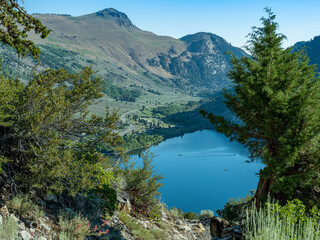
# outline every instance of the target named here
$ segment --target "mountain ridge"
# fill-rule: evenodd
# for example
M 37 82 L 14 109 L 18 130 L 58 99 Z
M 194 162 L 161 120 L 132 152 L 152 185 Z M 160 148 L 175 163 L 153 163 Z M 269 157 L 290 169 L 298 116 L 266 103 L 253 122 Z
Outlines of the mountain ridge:
M 315 64 L 317 68 L 317 71 L 319 74 L 320 70 L 320 34 L 319 36 L 315 36 L 315 37 L 308 41 L 301 41 L 294 44 L 293 49 L 296 50 L 304 50 L 310 60 L 310 64 Z
M 224 56 L 224 51 L 230 51 L 240 56 L 247 55 L 244 51 L 231 45 L 222 38 L 216 35 L 209 33 L 202 33 L 190 34 L 179 39 L 165 36 L 158 36 L 153 33 L 141 30 L 133 24 L 126 14 L 119 11 L 113 8 L 107 8 L 97 12 L 77 17 L 50 15 L 34 15 L 39 19 L 49 28 L 53 30 L 49 37 L 41 44 L 48 45 L 55 45 L 59 47 L 78 52 L 87 52 L 87 57 L 100 60 L 108 60 L 117 65 L 127 68 L 126 70 L 130 72 L 142 72 L 149 74 L 158 79 L 165 79 L 165 82 L 170 83 L 180 88 L 189 89 L 202 89 L 207 88 L 213 91 L 219 91 L 222 87 L 227 87 L 230 83 L 224 75 L 229 68 L 228 56 Z M 41 43 L 36 38 L 32 40 Z

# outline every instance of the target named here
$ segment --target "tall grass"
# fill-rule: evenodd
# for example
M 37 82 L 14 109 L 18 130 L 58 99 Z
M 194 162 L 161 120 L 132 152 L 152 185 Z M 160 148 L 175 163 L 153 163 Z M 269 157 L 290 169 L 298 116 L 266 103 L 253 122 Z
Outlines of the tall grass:
M 246 210 L 245 233 L 246 239 L 251 240 L 316 240 L 320 240 L 320 232 L 319 219 L 315 219 L 311 217 L 304 216 L 304 217 L 299 219 L 293 214 L 285 214 L 285 218 L 281 211 L 281 207 L 277 204 L 272 203 L 268 201 L 265 207 L 260 209 L 260 211 L 257 210 L 254 202 L 251 207 Z

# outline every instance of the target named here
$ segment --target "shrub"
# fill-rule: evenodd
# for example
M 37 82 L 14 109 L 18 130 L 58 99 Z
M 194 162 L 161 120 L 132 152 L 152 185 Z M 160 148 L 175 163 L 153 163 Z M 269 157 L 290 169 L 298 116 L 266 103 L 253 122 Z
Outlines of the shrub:
M 152 157 L 148 154 L 142 154 L 143 166 L 142 168 L 136 167 L 134 163 L 126 167 L 123 173 L 127 185 L 125 189 L 130 195 L 131 203 L 134 211 L 141 214 L 148 216 L 153 209 L 154 211 L 154 206 L 158 206 L 158 201 L 157 197 L 161 194 L 157 190 L 163 185 L 159 181 L 164 177 L 155 173 L 154 167 L 152 165 Z
M 48 69 L 36 75 L 25 85 L 18 80 L 13 80 L 0 73 L 0 141 L 2 155 L 0 159 L 1 166 L 3 171 L 12 171 L 15 179 L 21 187 L 29 188 L 34 187 L 55 193 L 69 192 L 74 195 L 79 192 L 96 187 L 99 183 L 99 177 L 100 169 L 107 160 L 105 156 L 97 152 L 96 147 L 99 142 L 111 151 L 116 152 L 120 151 L 121 139 L 116 131 L 118 118 L 116 112 L 110 113 L 107 108 L 105 118 L 90 114 L 88 107 L 96 100 L 103 96 L 101 77 L 93 77 L 94 71 L 90 68 L 85 68 L 78 74 L 70 74 L 65 69 L 57 70 Z
M 117 197 L 116 190 L 112 188 L 108 185 L 104 184 L 90 191 L 92 199 L 97 197 L 101 199 L 102 201 L 101 207 L 105 213 L 110 214 L 108 215 L 113 215 L 113 214 L 117 207 Z
M 197 213 L 191 212 L 185 212 L 187 213 L 183 213 L 183 217 L 184 219 L 188 219 L 192 220 L 193 219 L 199 219 L 199 215 Z
M 175 218 L 179 218 L 183 216 L 183 211 L 181 209 L 174 207 L 172 207 L 169 211 L 171 217 Z
M 83 240 L 87 235 L 91 234 L 90 225 L 89 221 L 85 218 L 81 217 L 79 214 L 75 215 L 73 215 L 69 213 L 61 213 L 59 217 L 59 224 L 61 231 L 59 235 L 59 238 L 69 239 L 78 240 Z
M 3 222 L 4 223 L 0 224 L 0 239 L 15 239 L 17 236 L 18 229 L 18 225 L 14 218 L 10 217 L 7 219 L 3 220 Z
M 257 211 L 254 203 L 246 211 L 245 231 L 244 233 L 247 240 L 263 240 L 267 239 L 280 240 L 314 240 L 320 238 L 320 228 L 319 221 L 320 212 L 315 206 L 307 215 L 305 211 L 305 207 L 300 200 L 288 201 L 285 206 L 281 206 L 277 203 L 266 202 L 265 207 Z
M 211 210 L 201 210 L 200 215 L 200 219 L 208 218 L 212 218 L 214 216 L 214 212 Z
M 218 209 L 217 212 L 219 215 L 221 217 L 229 221 L 241 221 L 242 219 L 243 208 L 245 204 L 251 200 L 252 200 L 253 196 L 251 195 L 247 195 L 246 197 L 242 198 L 240 198 L 237 200 L 234 198 L 228 200 L 223 209 Z
M 29 214 L 30 214 L 35 210 L 39 210 L 38 206 L 34 204 L 29 195 L 16 195 L 10 200 L 6 201 L 6 206 L 12 211 L 19 216 L 23 216 Z
M 119 212 L 119 218 L 131 231 L 139 240 L 155 240 L 153 239 L 166 240 L 167 238 L 167 234 L 164 230 L 156 228 L 154 228 L 150 230 L 146 228 L 145 228 L 139 223 L 132 220 L 129 215 L 126 214 L 122 212 Z
M 39 219 L 44 217 L 45 215 L 43 211 L 37 206 L 36 206 L 35 210 L 34 208 L 33 216 L 32 216 L 35 221 L 38 221 Z

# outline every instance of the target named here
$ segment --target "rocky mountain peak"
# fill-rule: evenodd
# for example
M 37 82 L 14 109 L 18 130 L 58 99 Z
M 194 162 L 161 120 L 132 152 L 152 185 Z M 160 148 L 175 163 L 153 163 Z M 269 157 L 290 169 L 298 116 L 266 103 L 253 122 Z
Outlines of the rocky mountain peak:
M 228 47 L 232 46 L 228 43 L 222 38 L 214 34 L 210 33 L 202 32 L 198 32 L 200 33 L 191 34 L 181 38 L 180 40 L 186 42 L 188 46 L 188 50 L 191 52 L 205 52 L 213 54 L 218 50 L 223 50 Z
M 106 8 L 106 9 L 96 12 L 96 16 L 107 18 L 115 20 L 116 22 L 119 26 L 128 27 L 134 27 L 134 26 L 131 21 L 126 14 L 119 11 L 115 9 L 111 8 Z

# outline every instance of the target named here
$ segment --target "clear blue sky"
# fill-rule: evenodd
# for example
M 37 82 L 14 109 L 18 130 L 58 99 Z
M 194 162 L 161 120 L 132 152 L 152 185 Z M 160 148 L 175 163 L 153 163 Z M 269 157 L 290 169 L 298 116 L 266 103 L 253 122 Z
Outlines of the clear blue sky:
M 246 41 L 246 35 L 251 32 L 251 26 L 259 26 L 259 20 L 264 14 L 263 8 L 270 6 L 277 16 L 280 27 L 279 31 L 287 36 L 288 40 L 284 42 L 284 47 L 292 45 L 296 42 L 301 41 L 307 41 L 320 34 L 320 0 L 219 0 L 24 0 L 24 6 L 29 13 L 63 13 L 75 16 L 83 15 L 95 12 L 103 9 L 112 7 L 127 14 L 134 24 L 141 29 L 153 32 L 159 35 L 164 35 L 179 38 L 183 36 L 201 31 L 214 33 L 224 38 L 235 46 L 242 47 Z

